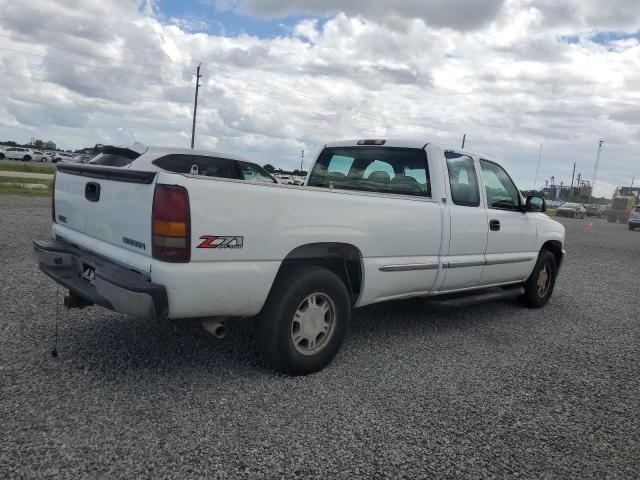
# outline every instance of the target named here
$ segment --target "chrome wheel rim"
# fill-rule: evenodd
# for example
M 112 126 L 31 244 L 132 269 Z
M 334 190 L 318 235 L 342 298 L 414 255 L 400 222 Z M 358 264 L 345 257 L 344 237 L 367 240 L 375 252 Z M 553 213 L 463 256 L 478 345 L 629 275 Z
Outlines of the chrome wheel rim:
M 320 293 L 312 293 L 306 297 L 300 304 L 294 314 L 291 330 L 291 337 L 293 345 L 296 351 L 304 355 L 313 355 L 324 349 L 332 336 L 335 329 L 336 312 L 335 305 L 331 298 L 324 294 Z
M 538 281 L 538 295 L 543 298 L 547 293 L 550 287 L 551 281 L 551 269 L 549 264 L 544 264 L 543 268 L 540 271 Z

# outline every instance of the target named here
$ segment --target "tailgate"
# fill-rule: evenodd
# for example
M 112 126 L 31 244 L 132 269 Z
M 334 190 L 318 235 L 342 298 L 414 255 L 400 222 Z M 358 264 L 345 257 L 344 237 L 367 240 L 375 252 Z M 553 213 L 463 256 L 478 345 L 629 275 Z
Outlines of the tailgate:
M 147 172 L 118 168 L 69 164 L 58 166 L 55 182 L 55 214 L 56 218 L 55 233 L 86 249 L 105 256 L 116 257 L 120 262 L 148 271 L 151 263 L 151 225 L 152 209 L 156 172 Z M 138 254 L 133 256 L 126 252 Z

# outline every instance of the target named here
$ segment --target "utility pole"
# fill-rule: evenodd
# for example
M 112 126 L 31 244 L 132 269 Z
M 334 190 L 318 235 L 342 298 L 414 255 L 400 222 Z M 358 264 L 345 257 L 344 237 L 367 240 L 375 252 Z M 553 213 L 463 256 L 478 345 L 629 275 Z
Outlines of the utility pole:
M 194 149 L 195 130 L 197 110 L 198 94 L 200 84 L 199 81 L 201 77 L 200 72 L 201 64 L 199 64 L 197 68 L 196 75 L 196 80 L 195 97 L 194 102 L 193 119 L 192 128 L 191 145 L 191 149 Z
M 576 166 L 576 162 L 574 162 L 573 166 L 573 170 L 571 184 L 571 195 L 573 198 L 574 194 L 574 182 Z
M 539 155 L 537 165 L 533 189 L 535 191 L 538 177 L 541 159 L 542 148 L 542 144 L 541 143 L 539 151 Z
M 300 171 L 302 172 L 304 156 L 304 149 L 302 149 L 301 152 L 301 158 Z
M 462 146 L 461 148 L 464 149 L 465 145 L 466 137 L 466 133 L 463 135 Z
M 589 195 L 588 204 L 591 204 L 592 195 L 595 188 L 597 176 L 597 172 L 599 164 L 601 152 L 604 140 L 600 140 L 599 142 L 596 159 L 594 169 L 593 179 L 590 192 Z

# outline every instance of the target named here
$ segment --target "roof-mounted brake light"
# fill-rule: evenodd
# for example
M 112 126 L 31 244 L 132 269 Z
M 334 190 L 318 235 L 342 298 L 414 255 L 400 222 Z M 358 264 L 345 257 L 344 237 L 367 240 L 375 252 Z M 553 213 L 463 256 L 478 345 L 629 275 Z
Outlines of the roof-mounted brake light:
M 367 139 L 365 140 L 360 140 L 356 143 L 359 145 L 384 145 L 387 141 L 383 139 Z

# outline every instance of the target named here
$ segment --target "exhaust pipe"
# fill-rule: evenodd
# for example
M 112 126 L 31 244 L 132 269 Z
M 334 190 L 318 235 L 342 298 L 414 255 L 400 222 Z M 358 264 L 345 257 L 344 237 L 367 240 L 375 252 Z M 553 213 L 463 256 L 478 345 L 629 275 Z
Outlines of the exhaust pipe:
M 226 328 L 224 323 L 224 319 L 212 318 L 214 319 L 207 319 L 202 321 L 203 328 L 215 337 L 221 339 L 226 336 Z
M 82 309 L 94 305 L 93 302 L 91 302 L 82 297 L 71 292 L 67 295 L 65 295 L 63 303 L 67 309 Z

